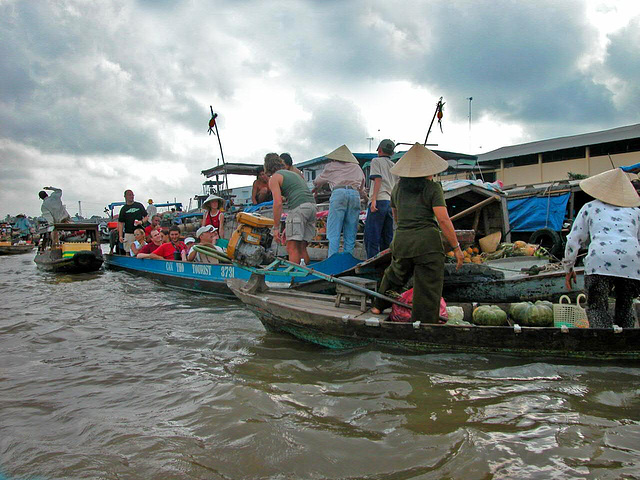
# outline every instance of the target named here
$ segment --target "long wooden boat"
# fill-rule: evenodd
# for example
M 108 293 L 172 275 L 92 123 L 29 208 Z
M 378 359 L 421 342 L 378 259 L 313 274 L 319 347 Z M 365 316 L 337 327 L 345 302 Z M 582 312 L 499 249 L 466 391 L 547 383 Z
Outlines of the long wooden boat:
M 51 272 L 62 273 L 84 273 L 99 270 L 103 262 L 103 256 L 99 241 L 97 224 L 91 223 L 64 223 L 51 225 L 43 235 L 34 261 L 40 269 Z
M 29 253 L 35 248 L 35 244 L 13 244 L 11 245 L 0 245 L 0 255 L 11 255 Z
M 169 260 L 141 259 L 129 256 L 110 254 L 105 254 L 105 267 L 115 270 L 126 271 L 133 274 L 150 278 L 175 288 L 219 295 L 234 296 L 226 282 L 230 279 L 249 280 L 252 271 L 236 264 L 210 264 Z M 322 261 L 312 264 L 313 268 L 322 273 L 332 275 L 351 269 L 359 261 L 350 254 L 340 253 Z M 266 280 L 271 285 L 286 288 L 294 284 L 302 284 L 317 280 L 318 276 L 297 276 L 281 271 L 266 276 Z
M 451 264 L 446 264 L 445 277 L 443 287 L 443 297 L 449 302 L 470 302 L 511 303 L 525 301 L 547 300 L 556 303 L 563 294 L 574 298 L 580 293 L 584 293 L 584 268 L 580 267 L 575 269 L 577 277 L 576 285 L 569 293 L 566 289 L 565 282 L 565 273 L 560 263 L 552 264 L 545 260 L 533 257 L 511 257 L 491 261 L 484 264 L 464 264 L 459 271 Z
M 463 326 L 432 324 L 388 322 L 385 315 L 375 315 L 369 311 L 361 312 L 358 305 L 343 305 L 335 307 L 335 296 L 302 292 L 255 288 L 260 282 L 252 282 L 251 286 L 242 279 L 228 280 L 229 289 L 259 318 L 267 330 L 287 333 L 299 339 L 329 348 L 349 348 L 365 346 L 381 347 L 419 353 L 460 352 L 485 354 L 490 353 L 540 358 L 547 357 L 618 360 L 640 360 L 640 328 L 619 330 L 606 329 L 502 326 Z M 471 305 L 466 305 L 464 309 L 467 317 L 471 312 Z

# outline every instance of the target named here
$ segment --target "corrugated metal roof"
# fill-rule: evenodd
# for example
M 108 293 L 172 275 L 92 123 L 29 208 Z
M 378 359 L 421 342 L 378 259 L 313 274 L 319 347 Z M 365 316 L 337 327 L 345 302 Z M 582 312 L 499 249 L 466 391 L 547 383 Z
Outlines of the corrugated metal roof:
M 605 143 L 636 138 L 640 137 L 640 124 L 625 126 L 612 129 L 589 133 L 551 139 L 516 145 L 504 147 L 479 155 L 478 156 L 478 162 L 484 162 L 494 160 L 548 152 L 571 148 Z
M 257 175 L 258 169 L 264 165 L 260 164 L 229 163 L 226 163 L 201 171 L 202 174 L 208 178 L 217 175 L 231 174 L 240 175 Z
M 476 162 L 477 156 L 453 152 L 437 150 L 431 150 L 446 160 L 463 160 Z M 327 162 L 325 156 L 320 156 L 294 165 L 300 169 Z M 377 153 L 353 153 L 353 154 L 362 166 L 368 161 L 372 160 L 373 158 L 377 157 Z M 397 161 L 407 150 L 397 152 L 390 158 L 394 161 Z M 448 162 L 452 165 L 455 165 L 455 162 Z

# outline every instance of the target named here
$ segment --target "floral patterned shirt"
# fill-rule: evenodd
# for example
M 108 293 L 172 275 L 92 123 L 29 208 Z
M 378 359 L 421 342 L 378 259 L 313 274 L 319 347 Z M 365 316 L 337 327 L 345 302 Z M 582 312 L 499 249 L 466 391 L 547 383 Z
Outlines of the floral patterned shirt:
M 594 200 L 585 204 L 579 211 L 573 224 L 572 229 L 567 238 L 563 263 L 566 271 L 570 272 L 575 263 L 579 248 L 588 245 L 588 253 L 585 259 L 585 274 L 605 275 L 640 280 L 640 209 L 629 207 L 620 207 Z

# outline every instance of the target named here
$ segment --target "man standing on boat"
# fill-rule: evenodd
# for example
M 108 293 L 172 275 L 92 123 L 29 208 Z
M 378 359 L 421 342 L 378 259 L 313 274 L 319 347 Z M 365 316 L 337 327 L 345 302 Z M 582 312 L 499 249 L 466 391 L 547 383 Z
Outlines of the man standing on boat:
M 18 230 L 18 235 L 21 240 L 26 240 L 30 239 L 32 230 L 31 224 L 29 220 L 25 215 L 21 213 L 16 216 L 16 220 L 14 224 L 14 228 Z
M 137 225 L 141 225 L 147 216 L 147 213 L 144 206 L 140 203 L 134 201 L 134 194 L 132 190 L 124 190 L 125 205 L 120 210 L 118 218 L 118 228 L 119 240 L 123 245 L 124 252 L 129 252 L 131 245 L 135 240 L 134 234 L 134 230 Z
M 352 253 L 355 245 L 359 217 L 361 206 L 361 198 L 366 199 L 364 174 L 357 160 L 345 144 L 324 157 L 330 161 L 319 176 L 314 181 L 315 189 L 328 183 L 332 191 L 329 203 L 329 212 L 327 222 L 327 238 L 329 242 L 328 256 L 338 253 L 340 246 L 340 237 L 342 232 L 344 239 L 343 249 L 344 253 Z
M 380 142 L 377 150 L 378 156 L 371 161 L 369 178 L 371 179 L 370 194 L 369 193 L 370 203 L 365 224 L 364 241 L 368 259 L 373 257 L 390 246 L 393 236 L 393 220 L 391 208 L 391 193 L 397 181 L 397 177 L 390 172 L 394 164 L 389 157 L 394 154 L 395 143 L 389 139 L 385 139 Z
M 286 169 L 285 163 L 277 153 L 270 153 L 265 156 L 264 167 L 266 174 L 270 176 L 268 184 L 273 196 L 274 239 L 281 244 L 285 241 L 289 259 L 292 263 L 299 263 L 302 259 L 308 265 L 310 260 L 307 250 L 307 244 L 315 237 L 316 207 L 315 200 L 304 179 L 299 175 Z M 284 239 L 280 230 L 281 219 L 283 204 L 283 195 L 287 199 L 289 211 L 285 222 Z
M 148 199 L 148 205 L 146 209 L 147 213 L 150 218 L 154 218 L 152 217 L 157 214 L 157 208 L 154 204 L 152 199 Z
M 39 191 L 39 196 L 43 201 L 41 208 L 42 216 L 47 220 L 49 224 L 60 223 L 71 223 L 71 218 L 65 207 L 62 203 L 61 196 L 62 198 L 62 189 L 50 186 L 48 187 L 44 187 L 43 191 Z M 45 190 L 49 190 L 53 192 L 50 196 L 44 191 Z

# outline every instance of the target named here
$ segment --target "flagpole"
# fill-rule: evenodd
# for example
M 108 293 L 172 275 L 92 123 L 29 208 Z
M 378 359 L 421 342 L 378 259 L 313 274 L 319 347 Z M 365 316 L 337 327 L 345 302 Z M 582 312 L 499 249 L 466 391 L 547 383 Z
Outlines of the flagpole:
M 211 118 L 209 124 L 210 128 L 209 129 L 209 133 L 212 134 L 212 128 L 215 128 L 215 136 L 217 137 L 219 145 L 223 166 L 225 165 L 225 160 L 218 128 L 216 120 L 218 114 L 214 112 L 212 107 L 210 104 Z M 224 176 L 224 187 L 228 192 L 228 178 L 225 167 Z

